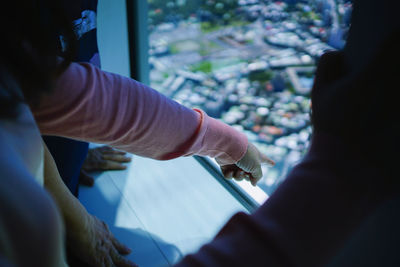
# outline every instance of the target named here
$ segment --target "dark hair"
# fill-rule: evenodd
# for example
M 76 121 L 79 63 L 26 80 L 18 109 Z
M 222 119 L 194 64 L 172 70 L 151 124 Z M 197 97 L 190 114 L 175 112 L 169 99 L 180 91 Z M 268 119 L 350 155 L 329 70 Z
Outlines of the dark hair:
M 348 144 L 351 148 L 360 152 L 359 154 L 373 166 L 379 166 L 383 171 L 382 176 L 388 177 L 399 184 L 395 170 L 398 159 L 396 155 L 400 148 L 399 133 L 400 129 L 399 112 L 399 99 L 395 93 L 398 87 L 398 70 L 397 65 L 400 59 L 397 47 L 400 40 L 400 31 L 396 31 L 387 38 L 377 50 L 371 61 L 360 70 L 354 71 L 347 69 L 344 54 L 340 52 L 332 52 L 321 57 L 312 93 L 312 121 L 315 132 L 324 132 L 338 136 Z
M 16 115 L 18 103 L 27 102 L 32 105 L 38 104 L 42 95 L 47 92 L 51 91 L 54 79 L 68 66 L 74 55 L 75 47 L 74 34 L 71 25 L 63 11 L 60 1 L 56 0 L 17 0 L 13 1 L 7 1 L 0 10 L 0 33 L 2 40 L 0 44 L 0 118 L 8 117 L 12 117 Z M 60 52 L 60 35 L 66 40 L 67 46 L 61 54 Z

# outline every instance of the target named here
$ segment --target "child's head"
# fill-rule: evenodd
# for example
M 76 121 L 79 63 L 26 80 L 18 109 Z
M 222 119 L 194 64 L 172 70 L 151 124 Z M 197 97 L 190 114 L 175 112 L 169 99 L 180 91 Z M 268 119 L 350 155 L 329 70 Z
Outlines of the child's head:
M 361 70 L 351 70 L 348 66 L 344 52 L 331 52 L 321 57 L 318 67 L 312 94 L 312 121 L 315 133 L 322 132 L 338 136 L 373 165 L 383 166 L 388 173 L 396 167 L 398 159 L 396 155 L 400 149 L 399 129 L 400 131 L 399 110 L 400 99 L 396 96 L 399 87 L 398 76 L 398 64 L 400 57 L 397 48 L 400 38 L 400 32 L 395 32 L 380 45 L 376 53 Z
M 25 100 L 31 103 L 36 103 L 42 94 L 50 90 L 53 78 L 67 65 L 58 63 L 59 47 L 59 39 L 61 34 L 73 45 L 72 39 L 74 38 L 72 29 L 63 12 L 59 0 L 20 0 L 18 1 L 5 1 L 0 11 L 0 34 L 1 38 L 0 47 L 0 117 L 10 116 L 14 113 L 16 104 L 21 101 Z M 72 45 L 65 52 L 66 64 L 72 57 Z M 23 92 L 23 96 L 18 92 L 20 88 Z

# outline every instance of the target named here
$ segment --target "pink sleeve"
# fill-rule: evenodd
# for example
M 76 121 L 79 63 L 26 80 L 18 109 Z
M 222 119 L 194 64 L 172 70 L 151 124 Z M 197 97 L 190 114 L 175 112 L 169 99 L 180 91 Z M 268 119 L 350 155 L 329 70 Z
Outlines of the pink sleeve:
M 216 157 L 224 164 L 233 164 L 243 157 L 247 148 L 247 137 L 221 122 L 209 117 L 202 111 L 189 109 L 166 97 L 154 90 L 134 80 L 102 71 L 92 65 L 83 63 L 72 63 L 56 83 L 56 87 L 53 93 L 43 99 L 40 106 L 32 109 L 34 115 L 42 134 L 62 136 L 92 142 L 107 144 L 116 148 L 139 155 L 156 159 L 166 160 L 182 156 L 196 155 Z

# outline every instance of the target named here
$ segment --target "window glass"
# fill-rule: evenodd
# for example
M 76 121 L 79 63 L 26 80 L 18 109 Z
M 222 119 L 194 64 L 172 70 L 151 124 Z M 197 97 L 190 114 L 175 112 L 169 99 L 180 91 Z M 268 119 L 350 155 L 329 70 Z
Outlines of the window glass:
M 284 1 L 252 0 L 170 0 L 148 0 L 149 8 L 148 20 L 149 32 L 149 54 L 151 86 L 187 106 L 193 108 L 201 108 L 211 116 L 220 119 L 246 134 L 251 142 L 257 145 L 261 151 L 276 161 L 276 166 L 272 168 L 264 167 L 264 176 L 259 186 L 267 195 L 271 194 L 282 181 L 288 172 L 303 156 L 309 144 L 311 130 L 309 113 L 310 109 L 310 92 L 313 82 L 316 60 L 327 50 L 340 49 L 344 46 L 349 27 L 352 7 L 351 1 L 341 0 L 288 0 Z

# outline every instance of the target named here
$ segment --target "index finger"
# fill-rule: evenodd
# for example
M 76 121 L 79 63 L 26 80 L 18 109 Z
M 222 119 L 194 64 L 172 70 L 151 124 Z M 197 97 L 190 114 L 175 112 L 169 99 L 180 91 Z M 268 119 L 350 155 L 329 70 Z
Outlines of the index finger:
M 106 160 L 118 162 L 131 162 L 131 158 L 123 155 L 113 154 L 103 154 L 102 157 L 105 161 Z
M 100 166 L 102 170 L 124 170 L 128 167 L 127 166 L 122 164 L 123 163 L 113 162 L 115 161 L 104 160 L 101 164 L 101 166 Z
M 113 245 L 119 253 L 123 255 L 127 255 L 131 253 L 131 249 L 129 248 L 125 245 L 120 242 L 116 237 L 112 235 L 111 237 L 111 241 Z
M 136 267 L 139 265 L 137 265 L 133 262 L 127 259 L 120 254 L 118 252 L 113 246 L 110 251 L 110 255 L 114 264 L 114 266 L 121 267 Z
M 103 154 L 120 155 L 124 155 L 128 154 L 126 152 L 114 149 L 112 149 L 110 150 L 103 151 Z
M 260 161 L 261 163 L 265 163 L 271 166 L 274 166 L 275 164 L 275 162 L 271 159 L 265 155 L 261 153 L 259 153 L 260 155 Z

